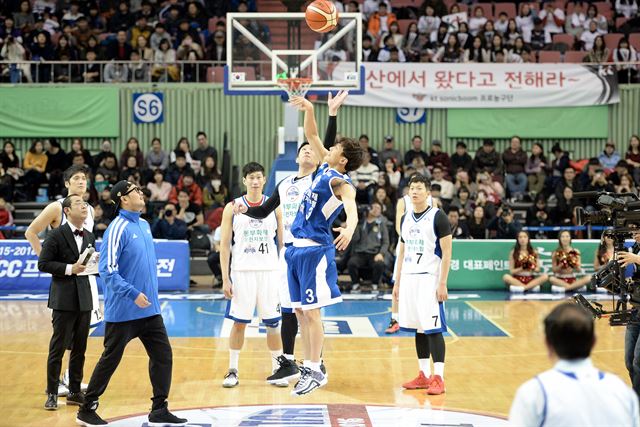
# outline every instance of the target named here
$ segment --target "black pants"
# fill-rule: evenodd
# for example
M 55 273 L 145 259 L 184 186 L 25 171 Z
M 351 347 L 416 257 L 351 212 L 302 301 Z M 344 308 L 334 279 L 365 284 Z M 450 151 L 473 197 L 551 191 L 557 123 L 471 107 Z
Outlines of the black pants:
M 213 251 L 209 253 L 207 260 L 208 265 L 213 274 L 217 277 L 221 276 L 220 257 L 220 256 L 219 252 L 217 252 Z
M 374 261 L 375 254 L 355 253 L 352 252 L 347 263 L 347 267 L 353 284 L 358 284 L 360 279 L 360 269 L 371 269 L 371 280 L 373 284 L 379 284 L 380 281 L 385 268 L 384 261 Z
M 156 315 L 151 317 L 123 322 L 106 322 L 103 353 L 94 370 L 89 383 L 85 398 L 85 409 L 91 409 L 93 405 L 105 391 L 112 376 L 120 362 L 127 344 L 134 338 L 139 338 L 143 344 L 149 357 L 149 374 L 153 390 L 152 404 L 152 410 L 160 409 L 164 406 L 170 390 L 172 373 L 172 351 L 164 324 L 161 315 Z
M 63 356 L 67 348 L 71 345 L 72 349 L 69 364 L 69 390 L 72 392 L 79 392 L 83 375 L 83 369 L 90 323 L 90 312 L 68 311 L 53 310 L 52 319 L 53 333 L 50 342 L 48 359 L 47 364 L 47 392 L 57 394 Z

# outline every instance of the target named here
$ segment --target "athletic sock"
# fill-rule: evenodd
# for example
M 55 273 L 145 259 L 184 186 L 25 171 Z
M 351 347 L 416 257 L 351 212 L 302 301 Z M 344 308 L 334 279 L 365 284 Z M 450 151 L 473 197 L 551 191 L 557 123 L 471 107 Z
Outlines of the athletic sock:
M 273 372 L 274 372 L 278 369 L 279 365 L 277 358 L 282 355 L 282 351 L 280 350 L 276 350 L 278 351 L 270 351 L 271 355 L 272 371 Z
M 283 354 L 285 358 L 291 361 L 294 361 L 295 359 L 294 355 L 292 354 Z
M 391 319 L 394 320 L 398 321 L 399 315 L 397 312 L 396 313 L 392 313 L 392 315 Z
M 445 363 L 443 362 L 435 362 L 434 365 L 434 375 L 437 375 L 444 379 L 444 367 Z
M 237 372 L 238 368 L 239 360 L 240 350 L 236 350 L 230 349 L 229 352 L 230 357 L 229 360 L 229 369 L 235 369 Z
M 510 285 L 509 289 L 511 293 L 522 293 L 525 291 L 525 287 L 524 286 L 514 285 Z
M 310 360 L 308 367 L 313 370 L 317 372 L 321 372 L 320 365 L 321 367 L 321 362 L 311 362 Z
M 428 358 L 424 359 L 418 359 L 420 369 L 422 372 L 427 378 L 431 376 L 431 367 L 430 360 L 431 359 Z

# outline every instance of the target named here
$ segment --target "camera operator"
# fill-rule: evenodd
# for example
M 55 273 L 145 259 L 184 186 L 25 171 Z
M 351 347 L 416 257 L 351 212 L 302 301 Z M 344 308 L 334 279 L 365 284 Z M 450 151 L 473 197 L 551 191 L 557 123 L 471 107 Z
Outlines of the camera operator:
M 629 252 L 618 252 L 618 260 L 622 267 L 626 267 L 627 265 L 634 264 L 635 270 L 632 277 L 634 282 L 631 303 L 633 307 L 632 315 L 626 327 L 625 342 L 625 364 L 629 374 L 634 391 L 640 398 L 640 298 L 640 267 L 640 232 L 634 234 L 635 243 Z
M 503 205 L 497 210 L 497 216 L 490 221 L 487 227 L 494 235 L 493 237 L 497 239 L 516 239 L 519 232 L 522 228 L 521 222 L 514 218 L 514 214 L 512 210 L 509 206 Z

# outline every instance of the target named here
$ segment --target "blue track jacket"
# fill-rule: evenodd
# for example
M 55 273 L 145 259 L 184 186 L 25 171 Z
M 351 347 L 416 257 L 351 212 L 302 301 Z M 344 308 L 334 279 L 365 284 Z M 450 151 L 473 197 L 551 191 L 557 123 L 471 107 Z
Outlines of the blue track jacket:
M 99 262 L 99 269 L 100 275 L 104 282 L 104 293 L 105 305 L 104 314 L 106 322 L 123 322 L 157 315 L 161 312 L 158 297 L 157 262 L 152 234 L 148 222 L 140 217 L 140 213 L 128 211 L 121 209 L 118 216 L 110 224 L 104 233 Z M 139 308 L 134 301 L 141 292 L 146 295 L 151 305 L 146 308 Z

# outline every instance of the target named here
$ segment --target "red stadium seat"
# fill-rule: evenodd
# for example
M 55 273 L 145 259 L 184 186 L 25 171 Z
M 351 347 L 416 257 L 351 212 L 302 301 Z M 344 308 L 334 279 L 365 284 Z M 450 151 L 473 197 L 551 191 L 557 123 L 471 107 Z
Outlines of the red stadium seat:
M 224 80 L 224 67 L 220 66 L 214 66 L 212 67 L 208 67 L 207 70 L 207 82 L 214 83 L 222 83 Z
M 509 18 L 513 18 L 514 20 L 517 15 L 517 11 L 515 3 L 496 3 L 494 9 L 494 15 L 497 19 L 499 17 L 500 12 L 505 12 Z
M 608 11 L 612 11 L 612 5 L 610 2 L 604 1 L 600 1 L 592 3 L 597 7 L 598 12 L 603 14 Z
M 541 63 L 558 63 L 562 62 L 561 59 L 561 53 L 557 51 L 540 51 L 539 54 L 538 62 Z
M 574 36 L 570 34 L 561 33 L 559 34 L 554 34 L 552 38 L 552 41 L 554 44 L 559 43 L 563 43 L 567 45 L 570 49 L 574 46 L 575 42 L 575 38 Z
M 610 33 L 604 35 L 604 39 L 606 47 L 611 51 L 617 47 L 619 40 L 623 38 L 624 36 L 623 34 L 617 33 Z
M 419 8 L 423 2 L 419 0 L 394 0 L 391 2 L 393 10 L 394 9 L 404 7 L 412 7 Z
M 629 43 L 637 50 L 635 51 L 640 51 L 640 33 L 633 33 L 629 35 Z
M 468 11 L 470 19 L 473 15 L 474 17 L 474 12 L 477 7 L 479 7 L 483 9 L 484 15 L 487 19 L 493 19 L 493 9 L 492 4 L 488 3 L 477 3 L 470 5 Z
M 226 19 L 223 17 L 213 17 L 209 19 L 208 24 L 208 29 L 211 34 L 214 30 L 215 32 L 216 24 L 218 21 L 226 22 Z
M 411 23 L 417 23 L 415 20 L 411 19 L 402 19 L 397 21 L 399 26 L 399 30 L 402 35 L 406 35 L 408 27 L 409 27 Z
M 582 63 L 584 58 L 585 57 L 587 53 L 583 51 L 566 51 L 564 54 L 564 62 L 567 63 Z

